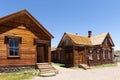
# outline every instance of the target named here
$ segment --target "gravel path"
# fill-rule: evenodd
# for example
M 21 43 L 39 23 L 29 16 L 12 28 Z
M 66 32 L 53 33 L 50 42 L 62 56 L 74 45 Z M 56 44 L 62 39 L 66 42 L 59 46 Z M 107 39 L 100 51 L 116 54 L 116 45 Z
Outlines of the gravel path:
M 49 77 L 35 77 L 32 79 L 30 80 L 120 80 L 120 64 L 119 62 L 117 67 L 110 67 L 95 69 L 86 70 L 78 69 L 74 69 L 64 68 L 56 66 L 55 67 L 58 71 L 59 69 L 59 74 L 55 75 L 57 76 Z

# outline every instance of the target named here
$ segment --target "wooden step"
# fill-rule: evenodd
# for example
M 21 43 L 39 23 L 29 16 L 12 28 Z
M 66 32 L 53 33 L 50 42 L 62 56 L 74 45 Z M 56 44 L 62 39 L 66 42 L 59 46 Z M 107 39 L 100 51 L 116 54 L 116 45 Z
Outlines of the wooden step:
M 37 63 L 37 67 L 39 70 L 41 74 L 53 73 L 57 74 L 58 72 L 51 64 L 47 63 Z
M 85 70 L 90 69 L 90 67 L 86 64 L 79 64 L 78 67 L 83 68 Z

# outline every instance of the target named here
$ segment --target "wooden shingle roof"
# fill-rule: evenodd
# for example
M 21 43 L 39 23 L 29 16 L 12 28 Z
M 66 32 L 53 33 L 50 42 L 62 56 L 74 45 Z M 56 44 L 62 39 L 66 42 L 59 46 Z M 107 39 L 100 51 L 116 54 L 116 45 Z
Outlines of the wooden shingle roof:
M 68 35 L 71 40 L 76 44 L 89 45 L 98 45 L 102 44 L 106 37 L 109 33 L 97 34 L 99 35 L 91 36 L 90 38 L 83 36 L 76 35 L 74 34 L 66 33 L 66 35 Z M 112 43 L 113 43 L 113 42 L 112 41 Z
M 87 45 L 91 45 L 92 44 L 89 38 L 83 36 L 73 35 L 75 34 L 66 33 L 71 39 L 75 44 L 80 44 Z
M 90 39 L 92 43 L 92 45 L 98 45 L 102 44 L 108 33 L 102 33 L 104 34 L 100 34 L 95 36 L 90 37 Z

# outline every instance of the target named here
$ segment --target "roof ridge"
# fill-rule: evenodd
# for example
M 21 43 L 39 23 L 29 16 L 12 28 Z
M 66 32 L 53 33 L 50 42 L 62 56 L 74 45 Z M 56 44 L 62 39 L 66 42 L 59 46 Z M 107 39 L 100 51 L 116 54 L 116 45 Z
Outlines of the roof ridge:
M 16 14 L 22 12 L 29 12 L 25 9 L 23 9 L 18 11 L 8 14 L 9 15 L 5 16 L 0 17 L 0 19 L 2 19 L 10 16 L 14 14 Z
M 91 43 L 90 38 L 86 37 L 87 36 L 82 36 L 69 33 L 64 33 L 76 44 L 82 44 L 87 45 L 91 45 Z
M 89 37 L 78 35 L 67 32 L 64 33 L 69 34 L 75 36 L 87 38 Z
M 98 34 L 97 34 L 93 36 L 90 37 L 92 37 L 100 35 L 108 34 L 110 32 L 106 32 Z
M 105 32 L 105 33 L 98 34 L 89 38 L 85 36 L 77 35 L 66 32 L 66 33 L 75 43 L 80 44 L 78 43 L 89 45 L 98 45 L 102 44 L 102 43 L 104 39 L 107 35 L 108 33 L 109 35 L 109 32 Z
M 49 32 L 48 31 L 37 19 L 36 21 L 36 18 L 31 15 L 33 14 L 31 14 L 25 9 L 18 11 L 8 15 L 1 18 L 0 19 L 0 23 L 2 23 L 2 22 L 10 20 L 10 19 L 20 15 L 23 14 L 24 14 L 32 20 L 40 29 L 44 30 L 44 31 L 50 38 L 54 38 L 54 36 Z

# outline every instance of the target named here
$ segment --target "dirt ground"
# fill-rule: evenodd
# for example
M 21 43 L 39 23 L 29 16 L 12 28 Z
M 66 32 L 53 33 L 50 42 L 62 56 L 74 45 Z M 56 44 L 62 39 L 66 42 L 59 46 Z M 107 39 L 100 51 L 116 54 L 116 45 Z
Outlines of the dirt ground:
M 118 63 L 118 66 L 114 67 L 109 67 L 94 69 L 85 70 L 79 69 L 74 69 L 59 67 L 54 65 L 57 70 L 59 70 L 59 74 L 55 75 L 57 76 L 49 77 L 35 77 L 32 79 L 30 80 L 120 80 L 120 63 Z

